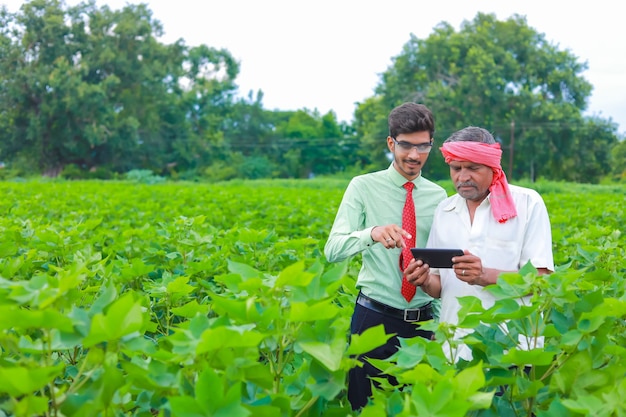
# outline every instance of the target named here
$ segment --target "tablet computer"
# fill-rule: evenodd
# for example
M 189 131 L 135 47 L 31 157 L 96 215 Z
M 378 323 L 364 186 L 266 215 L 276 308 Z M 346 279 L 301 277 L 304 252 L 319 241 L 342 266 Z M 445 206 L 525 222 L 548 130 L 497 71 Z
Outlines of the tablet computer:
M 433 268 L 453 268 L 452 258 L 456 256 L 460 256 L 464 254 L 462 249 L 422 248 L 411 248 L 411 252 L 416 260 L 421 260 L 426 264 Z

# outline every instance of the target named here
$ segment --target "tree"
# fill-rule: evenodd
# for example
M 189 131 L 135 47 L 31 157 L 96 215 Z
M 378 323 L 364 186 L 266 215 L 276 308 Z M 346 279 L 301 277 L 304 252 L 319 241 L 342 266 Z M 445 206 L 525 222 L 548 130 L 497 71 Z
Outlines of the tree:
M 623 137 L 620 142 L 612 148 L 611 154 L 612 177 L 615 180 L 619 181 L 626 182 L 626 141 Z
M 141 168 L 159 171 L 176 165 L 184 169 L 208 162 L 213 157 L 212 150 L 222 139 L 223 120 L 230 108 L 239 66 L 227 51 L 213 49 L 203 45 L 189 48 L 181 41 L 166 46 L 158 41 L 163 29 L 145 5 L 129 5 L 118 11 L 112 11 L 107 7 L 97 8 L 94 1 L 67 8 L 59 0 L 33 0 L 23 5 L 19 13 L 10 14 L 4 10 L 0 13 L 0 99 L 0 157 L 6 160 L 19 158 L 35 160 L 39 169 L 48 175 L 56 175 L 69 163 L 87 169 L 103 165 L 118 171 Z
M 234 59 L 229 52 L 223 49 L 218 50 L 203 45 L 189 49 L 181 66 L 185 69 L 184 77 L 180 80 L 185 84 L 182 102 L 186 120 L 190 124 L 194 145 L 190 149 L 198 154 L 200 163 L 206 166 L 224 157 L 224 129 L 233 110 L 234 94 L 236 90 L 235 79 L 239 71 L 239 65 Z M 192 157 L 192 152 L 186 152 Z
M 335 115 L 332 111 L 322 115 L 316 110 L 302 109 L 289 114 L 287 119 L 278 122 L 275 129 L 276 141 L 280 146 L 280 164 L 285 170 L 286 177 L 306 178 L 312 175 L 333 173 L 342 169 L 351 158 L 349 154 L 353 150 L 345 147 L 345 137 L 341 127 L 338 123 Z
M 379 168 L 390 162 L 386 155 L 388 151 L 386 144 L 386 137 L 389 135 L 387 118 L 389 113 L 393 108 L 392 102 L 387 101 L 383 95 L 376 95 L 365 100 L 365 102 L 358 105 L 355 112 L 354 125 L 357 137 L 360 141 L 357 153 L 360 159 L 361 164 L 368 170 Z
M 356 122 L 363 128 L 364 147 L 368 147 L 369 138 L 386 135 L 380 114 L 387 114 L 389 110 L 404 101 L 423 102 L 433 110 L 436 121 L 436 140 L 442 141 L 455 130 L 470 125 L 479 125 L 492 131 L 502 142 L 505 154 L 513 155 L 513 171 L 506 174 L 514 178 L 528 175 L 564 179 L 571 175 L 576 142 L 595 142 L 591 134 L 593 129 L 586 129 L 589 122 L 580 115 L 586 108 L 592 87 L 582 76 L 587 64 L 578 62 L 572 53 L 546 41 L 545 37 L 527 25 L 525 18 L 516 15 L 504 21 L 498 21 L 494 15 L 478 13 L 473 21 L 465 21 L 458 32 L 445 22 L 439 24 L 428 38 L 421 40 L 413 35 L 382 77 L 375 91 L 376 100 L 369 100 L 358 106 L 357 117 L 367 117 Z M 429 163 L 429 171 L 434 178 L 447 178 L 447 170 L 441 158 L 434 157 Z M 616 141 L 616 130 L 607 124 L 612 140 L 603 140 L 603 146 L 612 147 Z M 600 176 L 608 172 L 609 167 L 604 167 L 598 172 Z M 587 162 L 579 159 L 576 164 Z
M 269 154 L 273 153 L 273 149 L 272 137 L 274 136 L 275 124 L 273 112 L 264 109 L 262 103 L 263 95 L 263 91 L 258 91 L 256 95 L 249 91 L 247 98 L 241 98 L 234 103 L 231 112 L 225 120 L 224 129 L 225 145 L 230 152 L 238 152 L 245 156 L 250 156 L 256 154 Z

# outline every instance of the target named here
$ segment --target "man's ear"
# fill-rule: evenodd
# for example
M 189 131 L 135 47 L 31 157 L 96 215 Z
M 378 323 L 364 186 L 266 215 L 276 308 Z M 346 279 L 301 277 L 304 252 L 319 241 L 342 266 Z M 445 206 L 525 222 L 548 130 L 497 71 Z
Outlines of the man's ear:
M 388 148 L 390 152 L 393 152 L 393 148 L 394 144 L 393 140 L 391 136 L 387 136 L 387 142 Z

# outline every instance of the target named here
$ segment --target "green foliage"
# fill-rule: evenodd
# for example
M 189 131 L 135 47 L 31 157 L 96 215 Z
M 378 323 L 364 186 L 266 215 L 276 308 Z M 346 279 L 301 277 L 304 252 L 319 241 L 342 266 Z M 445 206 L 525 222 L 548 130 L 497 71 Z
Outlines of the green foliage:
M 454 131 L 469 125 L 477 125 L 487 128 L 501 141 L 504 153 L 503 164 L 509 178 L 548 179 L 595 183 L 612 170 L 607 158 L 617 142 L 617 126 L 610 121 L 582 117 L 593 86 L 581 76 L 586 68 L 570 51 L 561 51 L 528 25 L 524 16 L 514 16 L 501 22 L 493 15 L 478 13 L 473 20 L 464 22 L 458 32 L 447 22 L 441 22 L 425 40 L 412 36 L 388 70 L 383 73 L 375 95 L 359 105 L 356 112 L 356 129 L 363 141 L 364 156 L 382 167 L 386 162 L 382 155 L 387 134 L 384 117 L 395 106 L 406 101 L 424 102 L 432 109 L 436 119 L 435 143 L 441 143 Z M 433 179 L 447 178 L 447 168 L 439 154 L 429 160 L 427 170 Z
M 20 172 L 19 170 L 7 168 L 6 167 L 0 169 L 0 181 L 4 181 L 20 177 Z
M 204 178 L 210 181 L 224 181 L 233 179 L 238 177 L 238 172 L 236 167 L 229 163 L 219 161 L 214 163 L 208 167 L 204 171 Z
M 626 182 L 626 140 L 622 139 L 611 151 L 612 179 L 621 182 Z
M 238 168 L 238 178 L 250 179 L 271 178 L 275 169 L 272 163 L 265 156 L 252 156 L 250 157 L 244 157 L 242 164 Z
M 248 228 L 266 221 L 253 208 L 274 192 L 269 188 L 259 191 L 260 200 L 236 199 L 231 192 L 244 192 L 250 186 L 189 188 L 164 184 L 149 187 L 140 183 L 61 183 L 29 184 L 27 188 L 38 196 L 56 195 L 34 209 L 18 188 L 2 186 L 5 196 L 20 196 L 12 210 L 15 215 L 0 227 L 17 231 L 11 244 L 3 247 L 0 276 L 12 276 L 11 280 L 0 280 L 0 304 L 6 323 L 2 330 L 3 376 L 20 378 L 17 387 L 8 378 L 0 387 L 3 409 L 18 415 L 43 414 L 48 407 L 66 415 L 102 415 L 125 409 L 137 415 L 159 411 L 178 415 L 195 410 L 205 412 L 287 414 L 333 400 L 345 386 L 345 373 L 351 362 L 345 355 L 349 309 L 338 308 L 344 283 L 353 286 L 342 267 L 324 269 L 319 262 L 318 240 L 296 235 L 296 228 L 309 220 L 305 213 L 293 213 L 303 199 L 314 201 L 318 190 L 300 192 L 300 199 L 282 207 L 266 207 L 276 220 L 290 216 L 293 222 L 276 231 Z M 53 227 L 48 224 L 49 209 L 64 213 Z M 136 211 L 154 207 L 149 222 L 157 227 L 146 227 L 147 218 Z M 240 214 L 232 221 L 233 201 L 241 202 Z M 199 206 L 205 206 L 211 220 L 194 214 Z M 302 392 L 299 400 L 290 405 L 289 392 Z M 29 216 L 29 225 L 22 226 L 20 213 Z M 206 390 L 211 390 L 211 404 L 206 403 Z M 42 366 L 49 361 L 54 367 Z
M 114 174 L 107 169 L 103 167 L 92 167 L 91 169 L 87 170 L 82 169 L 75 164 L 70 164 L 65 166 L 59 175 L 62 178 L 71 180 L 86 179 L 97 179 L 106 180 L 114 178 Z
M 151 184 L 161 183 L 165 181 L 165 178 L 154 174 L 151 170 L 132 170 L 126 173 L 126 179 L 130 181 L 138 183 Z
M 0 414 L 21 416 L 42 415 L 82 416 L 87 415 L 243 415 L 292 416 L 353 415 L 346 398 L 346 373 L 354 363 L 351 355 L 370 350 L 391 336 L 374 327 L 348 343 L 349 322 L 357 290 L 354 286 L 359 260 L 328 265 L 321 251 L 347 180 L 232 181 L 217 184 L 63 181 L 0 183 L 0 229 L 4 236 L 0 251 Z M 436 333 L 436 340 L 403 339 L 400 351 L 388 360 L 374 363 L 399 379 L 402 389 L 385 383 L 361 414 L 366 416 L 395 415 L 501 416 L 506 415 L 622 415 L 626 352 L 625 260 L 623 186 L 601 186 L 538 182 L 552 219 L 557 272 L 541 277 L 530 266 L 515 274 L 503 274 L 491 289 L 501 300 L 485 311 L 471 296 L 461 300 L 463 316 L 458 328 L 474 331 L 463 340 L 473 352 L 473 361 L 451 362 L 448 357 L 454 330 L 435 322 L 428 324 Z M 526 352 L 514 346 L 518 336 L 532 341 L 541 335 L 546 342 Z M 523 294 L 533 294 L 523 306 L 513 301 Z
M 412 35 L 383 76 L 375 94 L 358 105 L 353 124 L 339 123 L 333 110 L 325 114 L 305 108 L 296 111 L 264 110 L 262 91 L 249 92 L 246 98 L 236 98 L 239 64 L 228 51 L 204 45 L 188 46 L 181 40 L 168 45 L 160 42 L 164 29 L 145 4 L 129 4 L 116 11 L 89 1 L 71 7 L 61 0 L 29 0 L 16 13 L 0 12 L 0 137 L 0 158 L 25 178 L 38 174 L 76 179 L 109 179 L 137 168 L 178 179 L 219 181 L 237 178 L 306 178 L 382 169 L 389 163 L 385 142 L 388 112 L 403 101 L 423 101 L 434 111 L 437 122 L 435 141 L 440 144 L 452 131 L 470 124 L 487 127 L 502 142 L 505 157 L 503 163 L 509 178 L 548 179 L 581 182 L 622 181 L 624 165 L 614 122 L 581 116 L 593 87 L 581 76 L 586 67 L 569 51 L 561 51 L 528 25 L 520 15 L 500 22 L 492 15 L 479 14 L 456 31 L 444 21 L 424 40 Z M 434 151 L 424 172 L 437 181 L 449 177 L 441 154 Z
M 34 170 L 50 177 L 62 176 L 73 179 L 108 178 L 103 169 L 119 174 L 134 170 L 147 170 L 177 178 L 199 177 L 207 169 L 209 179 L 280 177 L 305 178 L 312 174 L 336 172 L 352 161 L 353 142 L 346 144 L 351 132 L 349 127 L 339 125 L 333 112 L 324 115 L 305 109 L 293 112 L 269 111 L 262 109 L 262 92 L 247 99 L 235 99 L 239 64 L 228 51 L 203 45 L 188 47 L 181 40 L 169 45 L 158 42 L 164 30 L 145 4 L 127 5 L 120 10 L 98 7 L 91 1 L 71 7 L 58 0 L 30 0 L 15 14 L 3 13 L 0 17 L 0 71 L 0 158 L 7 161 L 30 160 Z M 235 175 L 217 172 L 223 163 L 235 160 Z
M 116 12 L 106 7 L 99 8 L 92 2 L 70 7 L 57 0 L 33 0 L 28 2 L 15 14 L 2 15 L 0 53 L 5 59 L 0 61 L 1 86 L 0 151 L 3 159 L 29 158 L 36 161 L 39 170 L 49 176 L 56 176 L 70 163 L 90 171 L 92 167 L 105 166 L 116 172 L 125 172 L 133 168 L 160 171 L 172 163 L 185 170 L 210 160 L 209 148 L 221 140 L 220 127 L 235 87 L 233 80 L 238 72 L 238 64 L 227 51 L 213 49 L 206 46 L 187 47 L 181 41 L 168 46 L 156 41 L 163 33 L 160 23 L 153 18 L 146 5 L 128 5 Z

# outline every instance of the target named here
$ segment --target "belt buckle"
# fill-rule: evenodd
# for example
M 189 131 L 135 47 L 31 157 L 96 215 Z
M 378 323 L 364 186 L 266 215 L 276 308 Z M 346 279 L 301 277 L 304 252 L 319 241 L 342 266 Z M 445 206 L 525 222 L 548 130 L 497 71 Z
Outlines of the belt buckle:
M 404 321 L 407 322 L 415 322 L 420 321 L 421 311 L 420 307 L 416 309 L 405 309 L 404 312 Z M 406 314 L 417 311 L 417 318 L 415 319 L 408 319 Z

